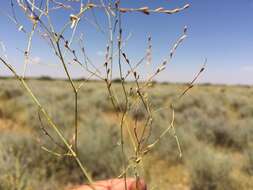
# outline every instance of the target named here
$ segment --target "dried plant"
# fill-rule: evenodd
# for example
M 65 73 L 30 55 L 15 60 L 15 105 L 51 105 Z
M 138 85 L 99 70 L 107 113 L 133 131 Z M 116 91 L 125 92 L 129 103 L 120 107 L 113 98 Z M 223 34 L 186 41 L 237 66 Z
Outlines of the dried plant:
M 50 153 L 57 155 L 70 156 L 77 162 L 92 188 L 92 179 L 84 164 L 80 160 L 78 153 L 78 115 L 81 114 L 78 110 L 78 94 L 80 89 L 85 87 L 85 83 L 91 78 L 95 78 L 104 82 L 107 89 L 109 98 L 117 116 L 120 133 L 120 144 L 122 156 L 122 170 L 117 177 L 122 177 L 126 180 L 127 174 L 130 169 L 133 170 L 137 179 L 140 177 L 139 169 L 142 165 L 142 160 L 160 141 L 167 133 L 171 132 L 178 145 L 179 155 L 182 156 L 179 140 L 176 134 L 174 123 L 174 104 L 192 88 L 195 81 L 204 70 L 204 66 L 199 72 L 194 79 L 181 94 L 173 102 L 169 107 L 172 111 L 172 119 L 170 124 L 153 142 L 149 139 L 152 131 L 154 109 L 149 98 L 148 90 L 152 85 L 154 78 L 162 72 L 171 61 L 177 49 L 187 36 L 187 27 L 183 28 L 183 33 L 173 45 L 169 53 L 158 67 L 151 75 L 146 78 L 142 79 L 145 73 L 141 73 L 138 69 L 144 64 L 145 60 L 150 65 L 152 61 L 152 38 L 148 37 L 146 54 L 139 61 L 135 63 L 130 60 L 127 53 L 124 48 L 128 40 L 123 38 L 124 31 L 122 27 L 122 22 L 121 15 L 135 12 L 139 12 L 146 15 L 155 14 L 175 14 L 183 11 L 189 8 L 189 4 L 170 10 L 163 7 L 151 8 L 147 7 L 133 8 L 129 8 L 121 7 L 121 0 L 113 1 L 107 1 L 101 0 L 96 3 L 88 0 L 86 4 L 81 0 L 46 0 L 42 1 L 30 0 L 11 0 L 11 14 L 7 14 L 8 18 L 16 24 L 19 31 L 24 33 L 27 37 L 27 46 L 24 52 L 24 63 L 23 72 L 20 76 L 15 69 L 9 63 L 7 57 L 0 57 L 1 62 L 9 69 L 32 99 L 38 108 L 38 120 L 41 124 L 41 128 L 45 135 L 49 137 L 52 143 L 56 144 L 59 148 L 59 152 L 53 151 L 45 147 L 43 149 Z M 61 126 L 57 126 L 48 113 L 46 109 L 40 102 L 26 82 L 26 70 L 31 57 L 32 43 L 34 35 L 40 35 L 48 44 L 54 54 L 59 60 L 63 68 L 74 95 L 74 110 L 73 137 L 68 139 L 61 133 Z M 78 36 L 76 31 L 82 20 L 87 21 L 93 25 L 98 31 L 107 36 L 107 45 L 105 48 L 105 58 L 103 63 L 96 64 L 88 57 L 84 43 L 83 35 Z M 52 23 L 52 16 L 55 11 L 67 12 L 67 10 L 73 12 L 69 17 L 69 21 L 65 23 L 60 31 L 57 31 Z M 69 69 L 69 62 L 79 65 L 81 71 L 88 73 L 88 76 L 82 82 L 76 82 L 71 75 Z M 141 105 L 145 108 L 144 121 L 139 121 L 138 117 L 135 118 L 135 125 L 132 127 L 127 118 L 132 110 L 138 110 Z M 21 10 L 32 25 L 32 29 L 25 28 L 16 16 L 16 12 Z M 107 29 L 101 26 L 96 18 L 95 9 L 98 9 L 106 14 Z M 54 139 L 42 122 L 42 117 L 46 119 L 47 124 L 51 127 L 57 135 L 59 139 Z M 121 85 L 121 92 L 116 92 L 114 88 L 114 80 L 118 74 Z M 125 150 L 126 144 L 130 144 L 133 154 L 129 155 Z M 89 10 L 93 16 L 92 18 L 85 17 Z M 68 39 L 64 33 L 71 31 L 71 35 Z M 73 45 L 75 37 L 78 39 L 77 46 Z M 123 104 L 120 100 L 119 93 L 123 94 Z M 130 78 L 134 81 L 129 83 Z

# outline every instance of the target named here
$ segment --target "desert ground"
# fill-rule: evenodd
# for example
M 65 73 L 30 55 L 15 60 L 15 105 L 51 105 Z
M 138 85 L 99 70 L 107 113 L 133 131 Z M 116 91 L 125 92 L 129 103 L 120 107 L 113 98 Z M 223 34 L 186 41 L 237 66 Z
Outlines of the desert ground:
M 173 134 L 169 133 L 163 138 L 156 148 L 143 158 L 140 173 L 148 185 L 148 189 L 167 190 L 246 190 L 253 189 L 253 86 L 234 86 L 202 84 L 194 86 L 175 106 L 175 127 L 182 151 L 182 155 L 180 159 L 178 147 Z M 11 78 L 2 78 L 0 82 L 0 190 L 30 190 L 37 189 L 41 190 L 68 189 L 86 182 L 80 170 L 71 157 L 62 155 L 63 151 L 54 145 L 53 141 L 44 132 L 42 128 L 46 128 L 53 138 L 58 142 L 57 137 L 49 127 L 28 95 L 22 88 L 17 81 Z M 78 151 L 81 159 L 91 173 L 89 174 L 96 180 L 118 177 L 121 170 L 121 161 L 119 141 L 119 122 L 116 114 L 109 100 L 105 85 L 101 82 L 89 81 L 82 88 L 78 96 L 79 102 L 78 110 L 79 114 Z M 43 79 L 26 79 L 29 85 L 67 139 L 71 139 L 73 132 L 74 109 L 73 96 L 69 83 L 63 80 Z M 149 98 L 155 111 L 150 140 L 154 139 L 171 123 L 171 111 L 168 106 L 181 92 L 185 88 L 186 84 L 162 83 L 153 83 L 149 90 Z M 141 106 L 135 111 L 130 112 L 126 118 L 131 129 L 136 117 L 141 125 L 146 112 Z M 126 147 L 127 154 L 130 160 L 131 154 L 131 147 Z M 116 82 L 113 87 L 116 92 L 120 85 Z M 130 170 L 128 175 L 133 176 L 134 172 Z

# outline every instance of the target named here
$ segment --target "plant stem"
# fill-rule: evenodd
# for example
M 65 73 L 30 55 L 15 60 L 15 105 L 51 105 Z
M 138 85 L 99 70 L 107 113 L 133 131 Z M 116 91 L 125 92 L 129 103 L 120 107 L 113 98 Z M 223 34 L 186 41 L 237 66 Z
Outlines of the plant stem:
M 56 125 L 52 120 L 46 111 L 40 103 L 39 101 L 33 93 L 32 91 L 23 78 L 19 76 L 16 72 L 5 60 L 0 57 L 0 61 L 7 67 L 20 82 L 22 87 L 26 90 L 31 97 L 34 102 L 39 108 L 39 109 L 46 119 L 49 124 L 53 129 L 59 137 L 66 147 L 67 147 L 71 154 L 74 158 L 78 165 L 81 169 L 82 172 L 87 179 L 89 184 L 90 184 L 92 189 L 95 190 L 95 189 L 92 184 L 93 184 L 92 178 L 89 175 L 87 170 L 81 162 L 76 153 L 72 148 L 70 144 L 68 143 L 66 139 L 60 131 Z

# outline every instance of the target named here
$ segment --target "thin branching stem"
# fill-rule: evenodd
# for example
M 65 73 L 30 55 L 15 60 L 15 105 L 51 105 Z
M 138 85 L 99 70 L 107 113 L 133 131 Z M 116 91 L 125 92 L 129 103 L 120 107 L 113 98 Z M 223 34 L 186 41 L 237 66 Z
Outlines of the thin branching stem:
M 38 107 L 40 111 L 45 117 L 48 123 L 53 129 L 56 133 L 60 139 L 64 144 L 74 158 L 84 175 L 87 179 L 92 188 L 95 190 L 92 186 L 92 179 L 89 174 L 87 170 L 83 165 L 70 144 L 68 143 L 66 139 L 60 131 L 56 125 L 46 111 L 34 94 L 23 78 L 19 76 L 16 72 L 5 60 L 0 57 L 0 61 L 10 70 L 15 77 L 15 78 L 19 80 L 21 85 L 28 93 L 34 102 Z

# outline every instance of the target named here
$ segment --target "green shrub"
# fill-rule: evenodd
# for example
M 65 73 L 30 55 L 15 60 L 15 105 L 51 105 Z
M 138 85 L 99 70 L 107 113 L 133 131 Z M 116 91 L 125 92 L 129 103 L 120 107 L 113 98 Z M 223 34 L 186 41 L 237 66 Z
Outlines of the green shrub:
M 188 156 L 187 163 L 188 168 L 191 180 L 191 189 L 194 190 L 230 190 L 237 189 L 237 185 L 233 178 L 231 177 L 232 165 L 231 161 L 225 156 L 218 153 L 212 151 L 208 149 L 203 146 L 200 146 Z
M 194 131 L 197 138 L 201 141 L 212 144 L 216 146 L 221 146 L 227 148 L 229 148 L 241 151 L 245 148 L 246 148 L 251 144 L 253 143 L 252 130 L 253 132 L 252 124 L 252 120 L 250 119 L 238 120 L 232 122 L 223 117 L 217 117 L 212 119 L 204 118 L 197 118 L 194 122 L 193 120 Z
M 120 174 L 122 164 L 120 148 L 118 144 L 120 137 L 118 129 L 119 126 L 111 126 L 104 121 L 105 120 L 100 119 L 95 116 L 91 116 L 84 125 L 80 126 L 79 141 L 79 153 L 80 157 L 88 167 L 91 173 L 94 178 L 109 178 L 113 176 L 116 176 Z
M 39 143 L 28 134 L 23 134 L 11 132 L 12 133 L 1 133 L 2 136 L 0 140 L 0 189 L 6 190 L 10 189 L 11 190 L 27 190 L 36 189 L 47 190 L 56 188 L 58 185 L 58 189 L 65 186 L 67 182 L 80 182 L 80 177 L 82 175 L 72 158 L 66 157 L 57 157 L 49 153 L 42 150 Z M 50 147 L 53 151 L 56 148 L 49 142 L 47 143 L 43 143 L 46 147 Z
M 180 158 L 180 153 L 177 142 L 173 135 L 172 130 L 169 130 L 171 131 L 167 133 L 167 135 L 163 137 L 157 146 L 155 147 L 154 152 L 161 160 L 166 160 L 170 165 L 175 164 L 183 163 L 188 156 L 188 152 L 195 146 L 199 143 L 196 138 L 191 128 L 190 129 L 188 125 L 183 125 L 179 126 L 175 124 L 175 128 L 176 134 L 179 140 L 180 146 L 182 153 L 182 158 Z M 159 115 L 155 117 L 156 121 L 154 119 L 154 124 L 152 128 L 152 132 L 150 140 L 152 143 L 170 124 L 170 118 L 165 118 L 167 119 L 162 118 L 161 114 L 159 114 Z
M 139 121 L 145 119 L 146 115 L 147 117 L 147 112 L 144 106 L 143 105 L 142 103 L 141 105 L 139 105 L 130 110 L 130 114 L 133 119 Z

